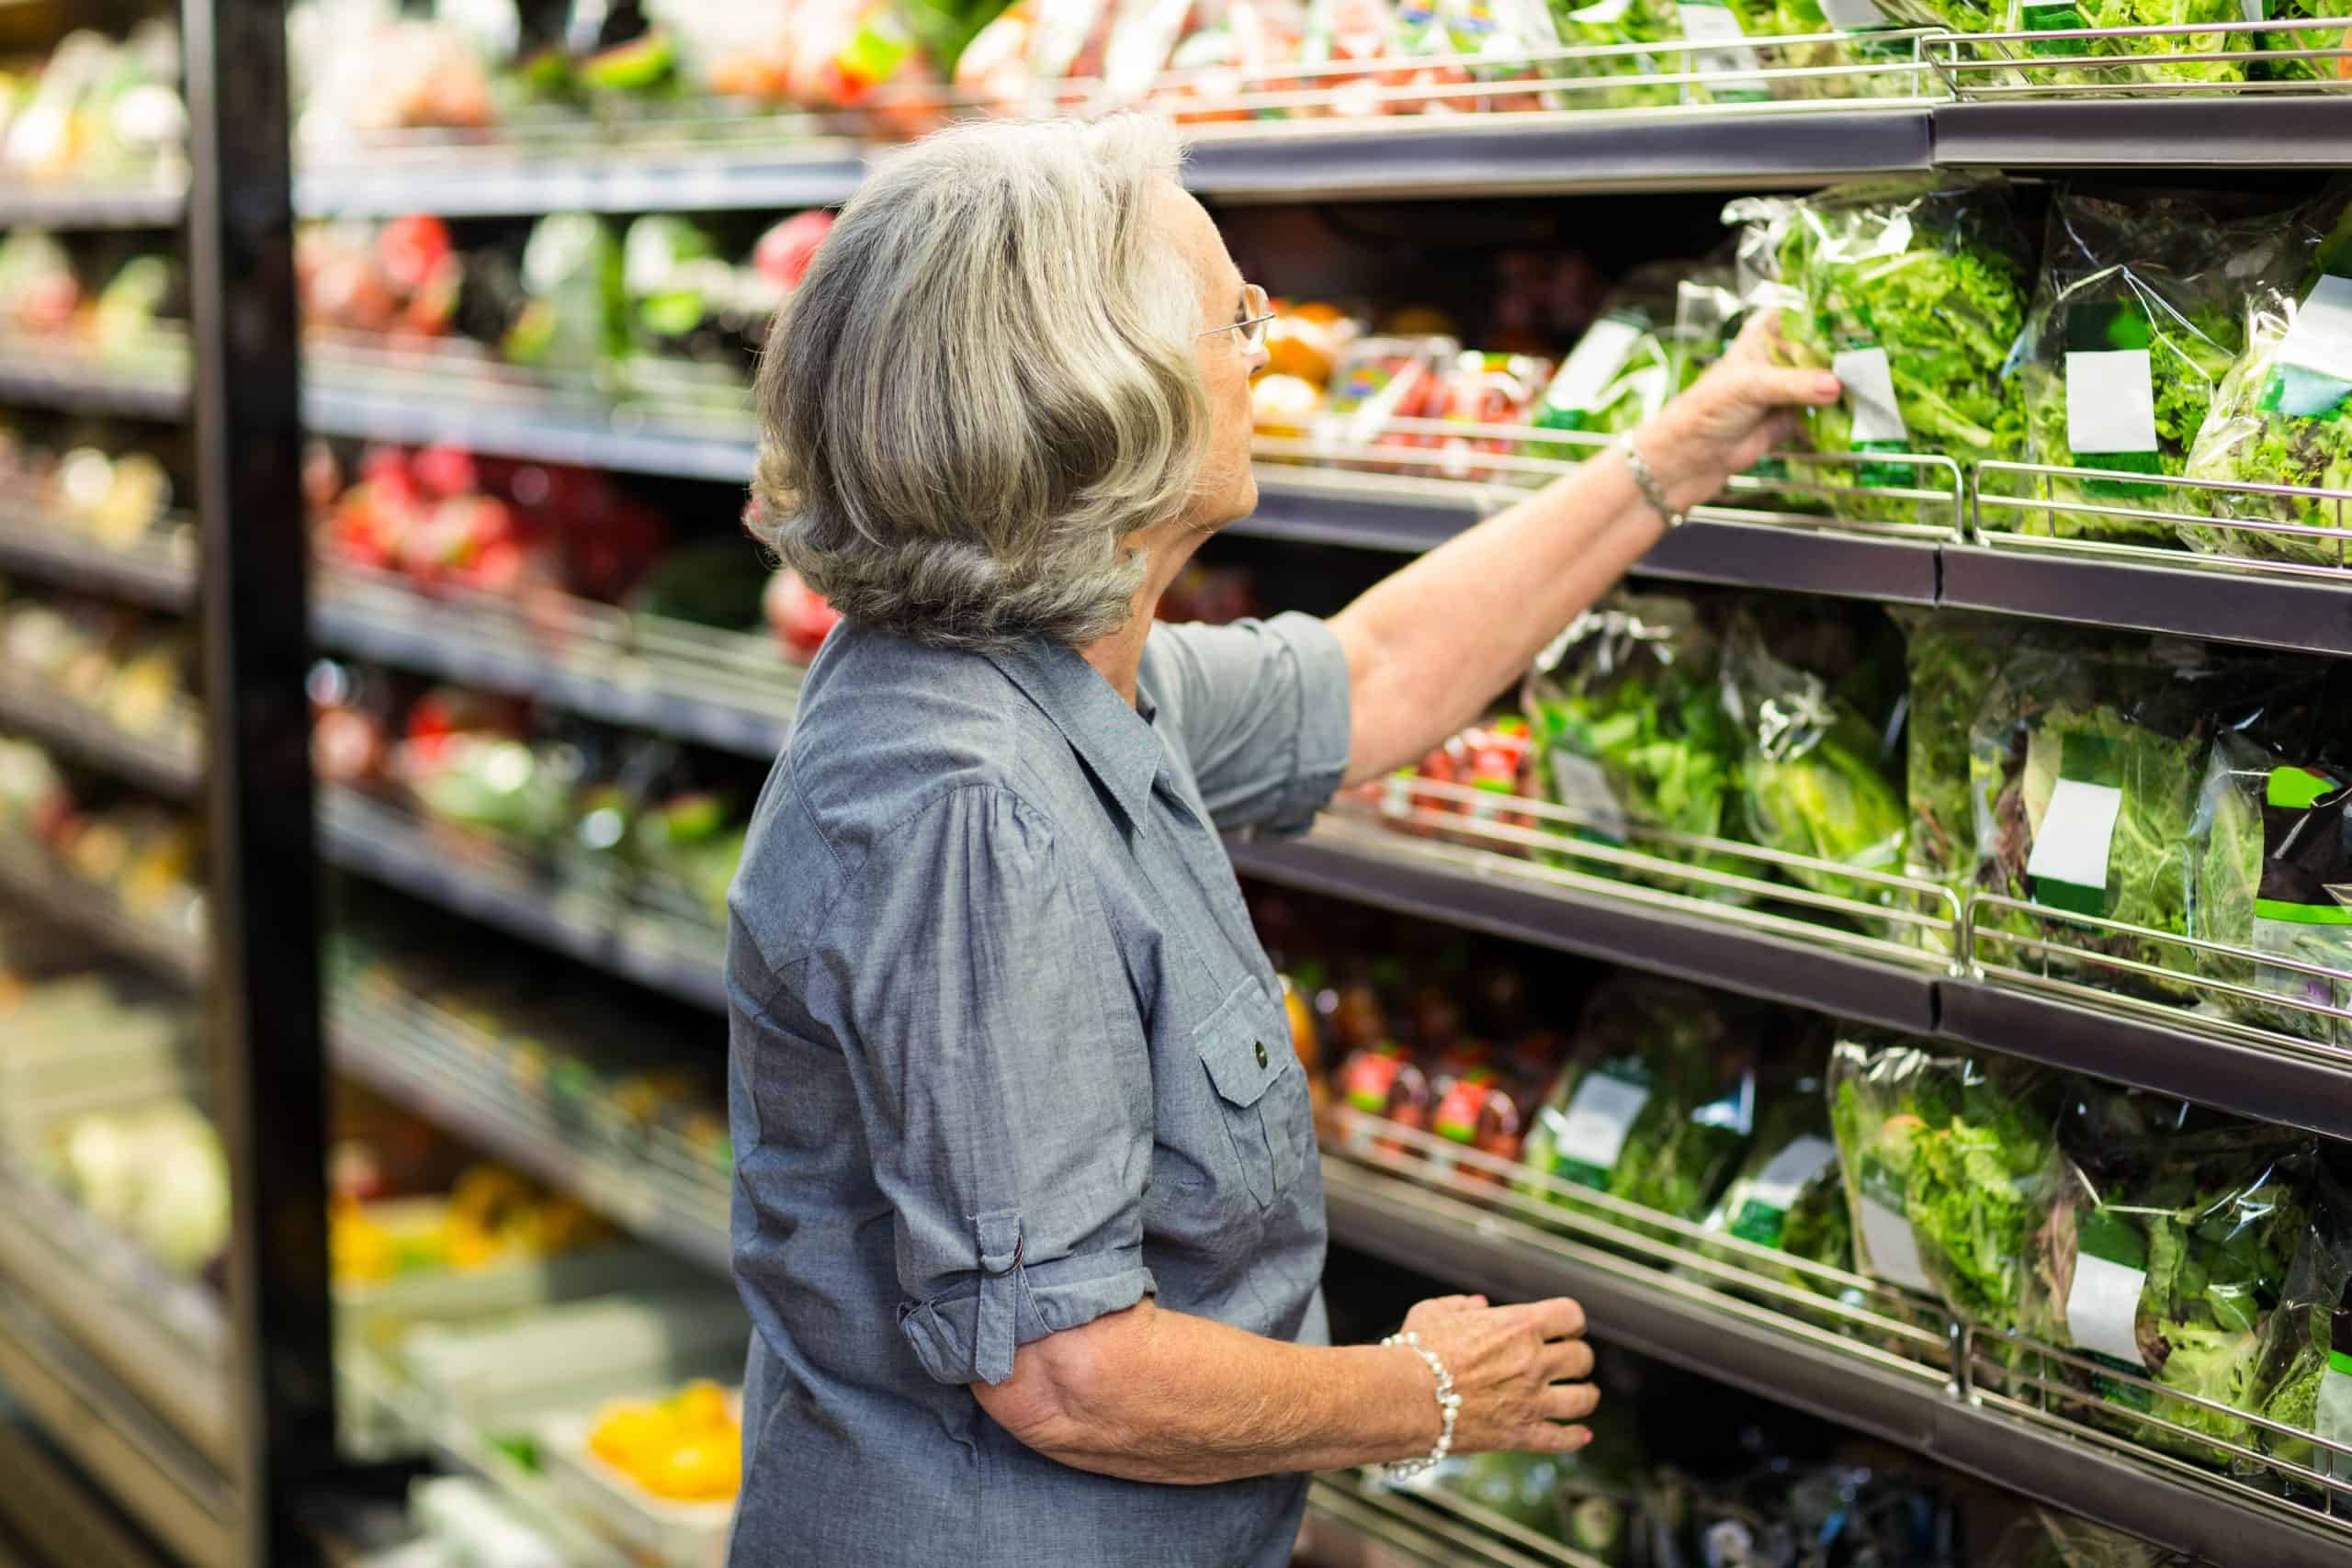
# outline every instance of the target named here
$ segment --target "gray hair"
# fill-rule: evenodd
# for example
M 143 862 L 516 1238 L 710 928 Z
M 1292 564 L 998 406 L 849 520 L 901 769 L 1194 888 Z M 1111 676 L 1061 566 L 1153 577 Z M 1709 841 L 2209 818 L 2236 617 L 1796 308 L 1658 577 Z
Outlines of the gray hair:
M 755 386 L 762 436 L 753 488 L 753 530 L 845 616 L 935 646 L 989 650 L 1035 634 L 1080 645 L 1125 625 L 1144 576 L 1141 553 L 1122 547 L 1125 536 L 1180 515 L 1198 478 L 1209 413 L 1193 348 L 1202 308 L 1191 268 L 1151 221 L 1156 188 L 1178 176 L 1182 149 L 1170 127 L 1137 115 L 1083 125 L 1067 121 L 981 124 L 941 131 L 886 162 L 845 208 L 770 336 Z

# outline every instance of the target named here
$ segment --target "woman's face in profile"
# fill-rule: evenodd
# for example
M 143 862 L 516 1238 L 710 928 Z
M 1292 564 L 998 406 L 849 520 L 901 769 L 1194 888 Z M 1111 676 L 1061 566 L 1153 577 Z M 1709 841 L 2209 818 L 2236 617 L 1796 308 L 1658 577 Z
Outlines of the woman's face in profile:
M 1195 503 L 1186 521 L 1202 531 L 1214 531 L 1253 512 L 1258 499 L 1250 450 L 1253 425 L 1250 386 L 1251 375 L 1267 362 L 1263 343 L 1253 352 L 1245 345 L 1242 333 L 1212 330 L 1244 319 L 1244 280 L 1235 265 L 1213 220 L 1195 197 L 1169 185 L 1160 202 L 1158 223 L 1168 243 L 1186 258 L 1196 282 L 1201 310 L 1195 349 L 1211 418 Z

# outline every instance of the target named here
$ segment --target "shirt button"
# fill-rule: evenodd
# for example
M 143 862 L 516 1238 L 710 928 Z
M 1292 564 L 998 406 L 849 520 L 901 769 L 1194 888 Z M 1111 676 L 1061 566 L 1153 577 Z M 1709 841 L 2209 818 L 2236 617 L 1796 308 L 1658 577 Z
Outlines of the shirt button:
M 1261 1069 L 1268 1065 L 1268 1052 L 1263 1041 L 1256 1042 L 1255 1052 L 1257 1064 Z

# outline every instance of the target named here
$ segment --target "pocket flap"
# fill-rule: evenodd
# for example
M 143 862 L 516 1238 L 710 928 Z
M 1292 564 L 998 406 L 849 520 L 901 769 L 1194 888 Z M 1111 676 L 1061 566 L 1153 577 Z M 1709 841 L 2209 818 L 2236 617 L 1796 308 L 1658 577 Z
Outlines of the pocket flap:
M 1291 1051 L 1287 1041 L 1272 1042 L 1251 1025 L 1247 1010 L 1233 1008 L 1201 1030 L 1198 1047 L 1217 1095 L 1233 1106 L 1244 1108 L 1254 1105 L 1284 1068 Z

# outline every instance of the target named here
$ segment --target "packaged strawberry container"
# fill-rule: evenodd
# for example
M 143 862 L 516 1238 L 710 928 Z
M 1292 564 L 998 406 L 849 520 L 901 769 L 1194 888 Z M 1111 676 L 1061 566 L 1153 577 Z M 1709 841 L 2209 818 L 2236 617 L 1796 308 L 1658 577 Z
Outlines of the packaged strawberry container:
M 1426 464 L 1388 464 L 1362 455 L 1362 447 L 1428 448 L 1435 437 L 1394 430 L 1395 421 L 1435 419 L 1443 408 L 1442 370 L 1459 358 L 1461 344 L 1450 336 L 1424 335 L 1359 338 L 1348 346 L 1335 367 L 1325 409 L 1313 426 L 1312 440 L 1332 455 L 1337 466 L 1386 471 L 1427 472 Z

